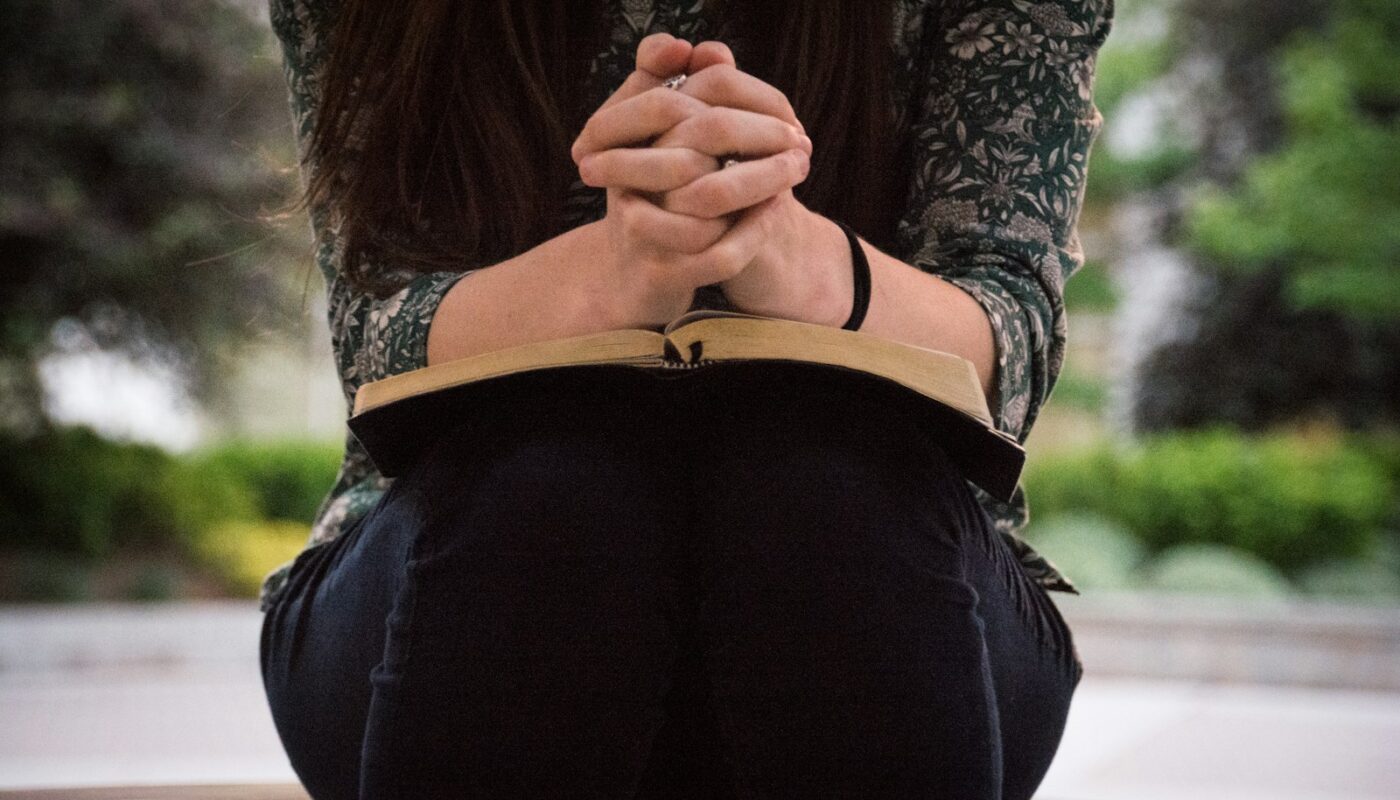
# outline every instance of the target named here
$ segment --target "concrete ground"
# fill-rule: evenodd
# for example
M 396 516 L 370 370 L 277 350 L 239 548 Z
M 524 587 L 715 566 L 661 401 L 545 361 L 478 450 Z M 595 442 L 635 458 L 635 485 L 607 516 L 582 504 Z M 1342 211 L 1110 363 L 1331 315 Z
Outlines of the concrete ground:
M 54 797 L 40 788 L 189 784 L 242 784 L 249 791 L 232 795 L 210 790 L 199 796 L 296 797 L 286 786 L 295 782 L 268 715 L 257 666 L 258 611 L 247 603 L 205 603 L 157 607 L 94 607 L 65 610 L 0 610 L 0 797 Z M 1085 651 L 1087 673 L 1076 694 L 1060 752 L 1037 797 L 1047 800 L 1255 800 L 1389 800 L 1400 796 L 1400 698 L 1398 692 L 1095 675 L 1093 651 Z M 194 796 L 137 791 L 103 797 Z

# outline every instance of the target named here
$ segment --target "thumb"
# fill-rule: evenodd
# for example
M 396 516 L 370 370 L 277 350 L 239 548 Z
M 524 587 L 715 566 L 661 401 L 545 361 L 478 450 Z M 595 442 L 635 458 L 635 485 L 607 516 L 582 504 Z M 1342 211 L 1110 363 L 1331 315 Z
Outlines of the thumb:
M 668 33 L 660 32 L 645 37 L 639 42 L 636 55 L 636 69 L 662 79 L 669 77 L 684 70 L 693 48 L 690 42 L 675 37 Z
M 737 67 L 734 55 L 728 45 L 716 40 L 707 40 L 694 46 L 690 56 L 689 65 L 687 69 L 687 73 L 695 73 L 706 67 L 721 64 Z

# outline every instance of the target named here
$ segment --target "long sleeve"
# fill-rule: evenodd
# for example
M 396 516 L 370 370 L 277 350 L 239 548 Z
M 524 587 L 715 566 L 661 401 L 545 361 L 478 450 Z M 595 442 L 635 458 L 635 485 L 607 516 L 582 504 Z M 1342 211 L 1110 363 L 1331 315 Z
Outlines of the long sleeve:
M 897 226 L 897 243 L 906 261 L 953 283 L 971 295 L 987 312 L 994 335 L 997 362 L 991 409 L 998 428 L 1024 441 L 1061 372 L 1067 331 L 1063 299 L 1064 283 L 1084 262 L 1075 226 L 1083 200 L 1089 151 L 1103 121 L 1091 98 L 1096 54 L 1111 25 L 1114 0 L 948 0 L 925 3 L 918 68 L 922 70 L 911 102 L 909 128 L 915 160 L 907 210 Z
M 439 303 L 455 283 L 474 269 L 423 274 L 406 270 L 386 270 L 385 281 L 398 290 L 383 298 L 355 291 L 341 275 L 342 242 L 326 208 L 312 208 L 311 223 L 316 244 L 315 258 L 327 284 L 328 320 L 338 369 L 349 408 L 360 385 L 427 365 L 427 335 Z M 341 0 L 270 0 L 271 24 L 281 43 L 294 125 L 304 171 L 315 170 L 305 157 L 319 98 L 319 79 L 325 60 L 325 45 Z

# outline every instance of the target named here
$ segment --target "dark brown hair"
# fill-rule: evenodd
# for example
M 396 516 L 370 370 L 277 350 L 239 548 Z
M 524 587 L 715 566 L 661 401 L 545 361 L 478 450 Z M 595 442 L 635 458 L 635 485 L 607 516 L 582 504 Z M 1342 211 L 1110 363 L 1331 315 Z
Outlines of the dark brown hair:
M 331 205 L 340 216 L 346 278 L 362 290 L 383 293 L 385 264 L 420 272 L 455 270 L 503 261 L 563 232 L 562 200 L 577 171 L 568 148 L 595 108 L 586 107 L 583 88 L 591 60 L 605 45 L 608 0 L 414 0 L 392 3 L 375 0 L 345 0 L 332 39 L 307 159 L 316 164 L 301 203 Z M 888 247 L 905 186 L 898 173 L 890 104 L 892 13 L 888 0 L 732 0 L 728 31 L 764 46 L 734 46 L 739 67 L 785 92 L 816 145 L 809 177 L 794 192 L 810 209 L 849 223 L 877 246 Z

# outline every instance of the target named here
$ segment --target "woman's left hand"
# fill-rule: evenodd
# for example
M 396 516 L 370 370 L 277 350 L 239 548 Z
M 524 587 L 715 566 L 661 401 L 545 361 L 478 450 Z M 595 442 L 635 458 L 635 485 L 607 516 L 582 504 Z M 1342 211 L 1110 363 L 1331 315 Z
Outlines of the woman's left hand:
M 801 160 L 801 177 L 773 195 L 771 157 L 742 161 L 725 171 L 724 180 L 711 171 L 680 187 L 650 195 L 660 208 L 710 219 L 767 199 L 764 243 L 742 272 L 720 284 L 729 302 L 743 312 L 840 327 L 849 313 L 853 282 L 850 266 L 820 255 L 845 246 L 844 233 L 831 221 L 805 207 L 793 194 L 791 186 L 805 177 L 808 160 Z M 716 106 L 761 110 L 801 126 L 785 96 L 776 88 L 738 70 L 729 47 L 718 41 L 696 44 L 685 72 L 691 77 L 678 90 Z M 705 152 L 714 148 L 703 125 L 680 123 L 653 141 L 651 147 L 688 147 Z M 609 171 L 594 170 L 589 185 L 621 185 L 641 191 L 651 190 L 623 168 Z

